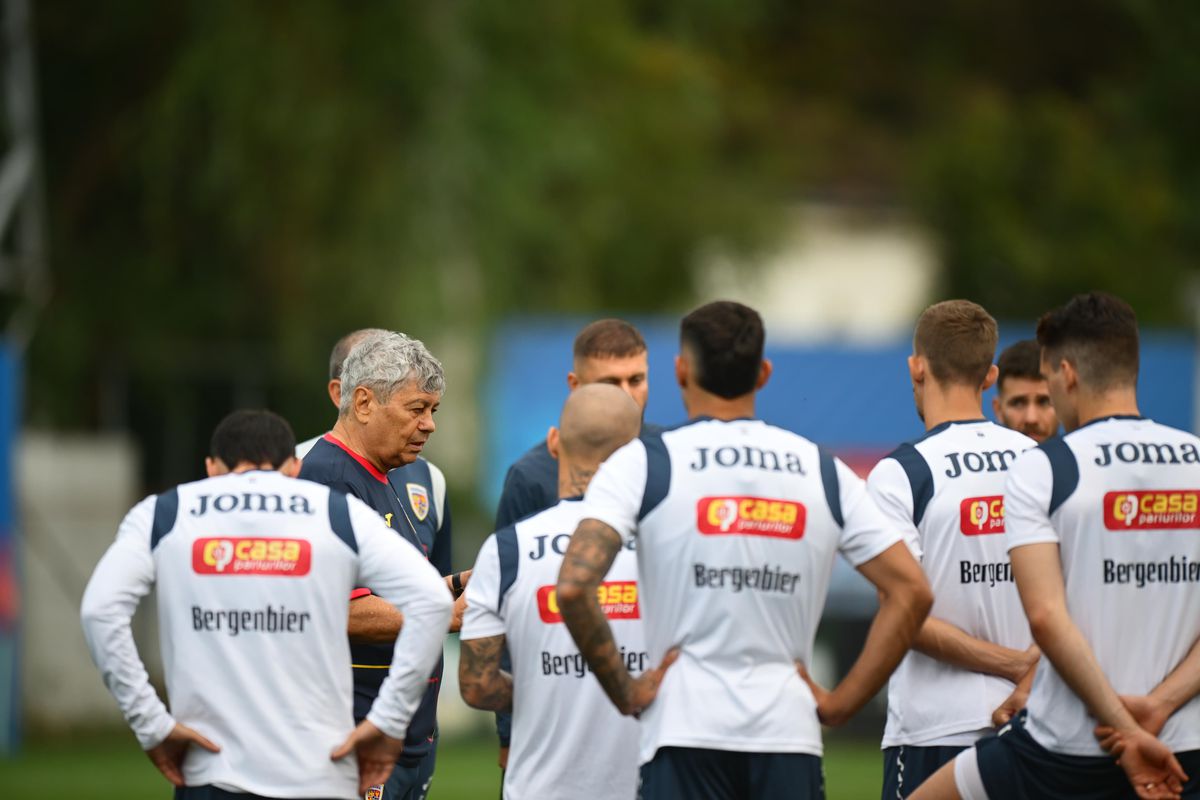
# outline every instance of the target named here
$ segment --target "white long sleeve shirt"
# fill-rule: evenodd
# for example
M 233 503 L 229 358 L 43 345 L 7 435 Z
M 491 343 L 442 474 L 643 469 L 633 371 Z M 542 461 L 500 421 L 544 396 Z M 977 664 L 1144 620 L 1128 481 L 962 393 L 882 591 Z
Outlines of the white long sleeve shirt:
M 357 773 L 353 758 L 334 763 L 328 755 L 353 730 L 352 685 L 347 629 L 350 589 L 366 584 L 406 615 L 389 675 L 367 719 L 389 735 L 401 739 L 438 658 L 453 604 L 442 579 L 416 548 L 393 533 L 366 504 L 317 484 L 285 477 L 277 472 L 251 471 L 201 480 L 144 500 L 129 512 L 87 586 L 81 609 L 85 638 L 106 684 L 145 750 L 162 742 L 177 722 L 195 729 L 221 747 L 219 754 L 191 747 L 183 765 L 184 782 L 277 797 L 356 797 Z M 158 593 L 158 616 L 170 711 L 156 695 L 135 646 L 129 623 L 140 600 L 156 585 Z

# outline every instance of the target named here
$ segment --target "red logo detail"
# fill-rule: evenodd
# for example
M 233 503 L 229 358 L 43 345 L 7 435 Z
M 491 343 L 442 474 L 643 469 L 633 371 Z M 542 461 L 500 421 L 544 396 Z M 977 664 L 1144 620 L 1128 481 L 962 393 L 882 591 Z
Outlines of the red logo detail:
M 960 527 L 962 533 L 969 536 L 1005 533 L 1005 516 L 1003 496 L 986 496 L 963 499 L 960 505 Z
M 804 505 L 794 501 L 755 497 L 735 496 L 731 497 L 706 497 L 699 500 L 697 506 L 697 527 L 700 533 L 707 535 L 749 535 L 798 540 L 804 536 L 806 520 L 806 509 Z
M 287 577 L 298 577 L 308 574 L 311 566 L 311 544 L 308 540 L 267 538 L 204 538 L 195 540 L 193 544 L 193 568 L 196 573 L 207 575 L 275 575 Z
M 1129 491 L 1109 492 L 1104 496 L 1103 507 L 1105 526 L 1108 530 L 1147 530 L 1200 529 L 1200 490 L 1154 490 L 1150 491 Z
M 638 584 L 634 581 L 603 582 L 597 589 L 599 604 L 606 617 L 611 620 L 640 619 Z M 556 587 L 552 585 L 539 587 L 536 597 L 539 615 L 544 623 L 551 624 L 563 622 L 557 599 Z

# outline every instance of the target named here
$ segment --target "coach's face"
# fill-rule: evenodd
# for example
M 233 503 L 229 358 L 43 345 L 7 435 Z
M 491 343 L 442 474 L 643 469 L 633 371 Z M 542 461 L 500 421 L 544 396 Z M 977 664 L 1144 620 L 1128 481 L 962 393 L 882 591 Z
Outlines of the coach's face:
M 441 394 L 421 391 L 414 381 L 403 385 L 394 391 L 386 404 L 375 401 L 370 425 L 372 444 L 378 458 L 389 470 L 415 461 L 436 428 L 434 415 L 440 405 Z
M 644 412 L 648 399 L 648 353 L 644 351 L 633 356 L 608 358 L 585 357 L 576 361 L 575 370 L 568 375 L 568 385 L 571 391 L 581 385 L 596 383 L 605 383 L 613 385 L 627 393 Z

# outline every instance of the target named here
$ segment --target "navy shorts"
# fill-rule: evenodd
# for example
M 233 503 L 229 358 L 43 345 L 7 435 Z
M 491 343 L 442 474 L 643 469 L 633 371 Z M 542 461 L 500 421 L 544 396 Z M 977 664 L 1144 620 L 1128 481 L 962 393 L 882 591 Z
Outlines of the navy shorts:
M 966 748 L 962 746 L 896 746 L 884 749 L 883 754 L 884 759 L 882 800 L 901 800 L 908 797 L 919 786 L 945 764 L 951 761 Z
M 790 800 L 824 800 L 824 781 L 821 759 L 814 755 L 787 753 L 748 753 L 694 748 L 664 747 L 659 749 L 652 760 L 641 767 L 640 800 L 769 800 L 786 798 Z
M 436 737 L 428 753 L 415 764 L 406 766 L 398 763 L 394 768 L 380 795 L 381 800 L 425 800 L 431 784 L 435 767 L 438 742 Z M 376 800 L 368 793 L 367 797 L 371 800 Z
M 1020 714 L 996 736 L 987 737 L 976 744 L 976 758 L 981 779 L 989 797 L 1016 800 L 1039 800 L 1043 798 L 1061 798 L 1075 800 L 1124 800 L 1137 797 L 1123 771 L 1109 756 L 1091 757 L 1058 754 L 1045 749 L 1029 734 L 1024 725 L 1025 715 Z M 1184 798 L 1200 798 L 1200 750 L 1175 754 L 1190 779 L 1184 786 Z

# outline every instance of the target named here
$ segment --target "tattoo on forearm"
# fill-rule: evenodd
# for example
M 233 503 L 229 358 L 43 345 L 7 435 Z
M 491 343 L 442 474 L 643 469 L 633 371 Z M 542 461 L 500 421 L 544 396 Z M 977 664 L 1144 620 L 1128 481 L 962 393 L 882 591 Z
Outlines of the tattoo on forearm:
M 506 640 L 504 634 L 486 638 L 461 641 L 459 680 L 462 693 L 467 702 L 474 707 L 486 710 L 503 711 L 512 709 L 512 676 L 498 668 Z
M 563 619 L 584 658 L 590 666 L 608 697 L 624 712 L 632 680 L 621 658 L 610 627 L 598 601 L 597 588 L 607 573 L 621 546 L 620 537 L 611 527 L 591 519 L 582 522 L 573 537 L 565 555 L 559 578 L 559 602 Z M 568 589 L 578 590 L 563 594 L 561 590 Z

